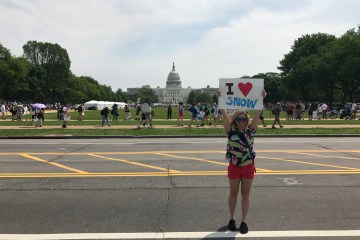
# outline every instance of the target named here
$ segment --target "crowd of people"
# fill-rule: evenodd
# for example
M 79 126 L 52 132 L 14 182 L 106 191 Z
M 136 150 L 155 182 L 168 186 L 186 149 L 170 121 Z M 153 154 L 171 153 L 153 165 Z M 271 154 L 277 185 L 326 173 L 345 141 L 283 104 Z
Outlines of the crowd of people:
M 177 110 L 177 116 L 178 126 L 184 126 L 184 118 L 186 115 L 186 111 L 189 111 L 191 115 L 191 123 L 187 126 L 191 127 L 194 121 L 197 127 L 204 126 L 205 124 L 210 126 L 215 125 L 216 126 L 221 119 L 221 114 L 216 104 L 210 107 L 206 104 L 192 104 L 192 106 L 188 108 L 185 108 L 184 103 L 180 102 L 176 106 L 170 104 L 166 106 L 167 110 L 167 120 L 173 120 L 173 111 Z M 135 108 L 135 120 L 138 124 L 137 127 L 152 128 L 153 123 L 153 119 L 155 115 L 155 109 L 153 109 L 149 103 L 146 102 L 142 104 L 139 103 L 131 107 Z M 120 114 L 118 105 L 114 104 L 111 108 L 105 107 L 101 110 L 102 122 L 103 127 L 106 121 L 108 126 L 112 126 L 109 120 L 109 113 L 113 116 L 112 120 L 117 123 Z M 129 121 L 132 119 L 129 105 L 125 105 L 124 110 L 124 120 Z
M 20 102 L 14 102 L 10 103 L 4 103 L 0 105 L 1 119 L 5 120 L 7 115 L 11 115 L 11 121 L 24 121 L 22 120 L 29 121 L 35 124 L 35 127 L 42 127 L 42 126 L 44 119 L 44 114 L 46 106 L 40 107 L 30 104 L 23 104 Z
M 191 121 L 189 125 L 187 126 L 191 127 L 194 121 L 196 123 L 196 127 L 204 126 L 205 124 L 210 126 L 212 125 L 217 126 L 217 124 L 222 118 L 221 112 L 216 103 L 212 104 L 214 105 L 210 107 L 205 103 L 200 103 L 196 105 L 194 102 L 189 109 L 188 107 L 188 111 L 190 112 L 191 116 Z
M 279 107 L 281 111 L 285 111 L 286 115 L 286 120 L 305 120 L 306 118 L 309 120 L 318 119 L 318 120 L 331 118 L 332 119 L 338 118 L 347 120 L 356 119 L 356 114 L 359 109 L 356 103 L 348 103 L 344 105 L 338 105 L 331 107 L 327 104 L 323 102 L 324 103 L 306 103 L 300 100 L 294 102 L 287 101 L 283 105 L 279 102 L 273 105 L 272 104 L 268 104 L 267 108 L 272 110 L 273 109 Z
M 19 102 L 20 103 L 12 102 L 14 103 L 2 104 L 0 109 L 1 111 L 1 118 L 4 119 L 7 117 L 5 116 L 11 114 L 12 117 L 11 118 L 12 121 L 22 121 L 24 117 L 27 113 L 28 115 L 32 107 L 29 105 L 23 104 Z
M 152 127 L 152 121 L 153 117 L 155 114 L 155 112 L 148 103 L 140 104 L 139 103 L 134 106 L 136 110 L 136 115 L 135 119 L 138 123 L 138 129 L 139 127 L 140 129 L 141 125 L 145 128 L 145 127 L 150 128 Z M 111 113 L 112 117 L 112 119 L 116 124 L 118 121 L 118 119 L 120 115 L 120 110 L 118 105 L 114 104 L 111 108 L 111 111 L 109 107 L 105 107 L 101 110 L 100 114 L 102 118 L 102 122 L 101 124 L 103 128 L 105 124 L 105 121 L 108 126 L 112 126 L 109 120 L 109 116 Z M 129 105 L 125 105 L 123 111 L 124 109 L 124 121 L 129 121 L 133 118 L 132 117 Z
M 275 129 L 277 124 L 280 128 L 284 127 L 280 121 L 280 113 L 285 111 L 285 119 L 288 121 L 292 120 L 296 121 L 308 119 L 308 120 L 319 119 L 337 118 L 344 119 L 356 119 L 358 107 L 355 103 L 349 103 L 342 107 L 339 106 L 331 108 L 325 103 L 306 103 L 300 100 L 295 102 L 288 101 L 282 104 L 278 102 L 275 104 L 268 104 L 264 106 L 264 110 L 270 110 L 275 119 L 271 127 Z M 222 119 L 222 115 L 216 103 L 210 105 L 206 103 L 199 103 L 186 106 L 183 102 L 176 104 L 171 104 L 162 107 L 167 108 L 167 120 L 172 120 L 176 114 L 178 126 L 184 126 L 184 118 L 190 119 L 189 127 L 195 126 L 199 127 L 207 125 L 212 126 L 217 126 Z M 135 108 L 135 116 L 134 120 L 138 122 L 137 127 L 152 128 L 155 111 L 149 103 L 127 105 L 122 109 L 115 103 L 111 108 L 107 107 L 101 109 L 101 126 L 106 125 L 111 126 L 109 116 L 111 113 L 114 124 L 118 122 L 121 110 L 123 113 L 123 120 L 128 121 L 132 121 L 131 108 Z M 37 127 L 42 127 L 45 117 L 45 110 L 50 109 L 50 105 L 43 108 L 37 108 L 30 104 L 15 103 L 4 104 L 0 104 L 1 118 L 5 119 L 7 115 L 11 115 L 11 120 L 14 121 L 30 120 Z M 58 104 L 55 108 L 57 112 L 57 119 L 63 123 L 62 127 L 67 129 L 67 125 L 70 120 L 70 110 L 77 112 L 77 121 L 84 121 L 85 109 L 82 103 L 76 106 L 62 105 Z M 262 122 L 263 127 L 267 126 L 264 120 L 263 112 L 262 110 L 259 118 Z

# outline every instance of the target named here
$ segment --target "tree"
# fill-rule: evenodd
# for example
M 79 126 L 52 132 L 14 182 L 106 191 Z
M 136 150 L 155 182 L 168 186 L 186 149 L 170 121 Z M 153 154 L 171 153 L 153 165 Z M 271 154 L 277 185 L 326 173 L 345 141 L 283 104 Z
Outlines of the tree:
M 127 93 L 122 91 L 123 90 L 119 88 L 115 93 L 115 99 L 113 100 L 120 102 L 127 102 L 128 100 Z
M 71 73 L 69 77 L 69 79 L 65 85 L 59 86 L 59 90 L 60 88 L 62 92 L 62 102 L 75 104 L 82 103 L 83 103 L 89 100 L 86 89 L 86 84 L 84 84 L 84 80 L 82 78 L 78 77 L 77 77 Z
M 313 98 L 314 94 L 322 93 L 325 95 L 326 89 L 319 85 L 313 74 L 315 58 L 320 55 L 323 48 L 325 46 L 336 40 L 335 36 L 318 32 L 317 34 L 305 35 L 296 40 L 289 53 L 285 54 L 284 58 L 280 61 L 280 65 L 278 68 L 281 70 L 285 85 L 289 92 L 288 96 L 295 100 L 296 99 L 309 99 Z M 333 97 L 330 95 L 326 95 L 328 101 Z
M 331 105 L 334 100 L 340 100 L 336 98 L 339 96 L 337 88 L 339 90 L 338 83 L 338 74 L 336 69 L 336 65 L 339 64 L 336 59 L 335 54 L 332 47 L 333 43 L 331 43 L 321 47 L 320 54 L 314 57 L 312 61 L 312 70 L 313 78 L 316 79 L 316 87 L 308 90 L 311 91 L 311 95 L 317 100 L 321 102 L 327 102 Z
M 201 90 L 194 90 L 189 93 L 187 104 L 200 103 L 211 103 L 212 101 L 212 96 L 205 92 L 201 92 Z
M 21 101 L 25 100 L 23 95 L 17 94 L 22 91 L 29 91 L 29 85 L 27 81 L 27 76 L 31 66 L 26 60 L 20 57 L 12 57 L 10 51 L 2 45 L 0 43 L 0 92 L 1 96 L 5 99 L 9 99 Z
M 267 92 L 268 94 L 267 101 L 272 102 L 277 102 L 283 100 L 285 98 L 289 99 L 287 95 L 287 92 L 283 82 L 283 78 L 279 73 L 269 72 L 267 73 L 260 73 L 256 75 L 255 75 L 251 78 L 260 78 L 264 79 L 264 88 Z
M 114 95 L 115 95 L 113 91 L 112 90 L 111 86 L 108 86 L 104 84 L 105 85 L 100 85 L 100 91 L 101 95 L 100 100 L 107 101 L 112 100 L 114 99 Z
M 155 91 L 148 86 L 142 86 L 136 95 L 135 94 L 135 99 L 140 98 L 141 100 L 141 102 L 155 103 L 158 102 L 158 96 L 157 96 Z
M 212 98 L 208 93 L 204 92 L 200 93 L 200 94 L 197 99 L 197 102 L 202 103 L 210 103 L 212 102 Z
M 84 91 L 87 97 L 86 101 L 93 100 L 100 100 L 101 96 L 100 89 L 100 85 L 96 80 L 91 77 L 87 76 L 81 76 L 79 78 L 85 90 Z
M 327 99 L 331 105 L 333 101 L 345 103 L 347 101 L 351 102 L 359 98 L 360 90 L 360 71 L 359 67 L 360 61 L 360 26 L 358 30 L 352 29 L 348 30 L 345 34 L 333 41 L 320 48 L 320 54 L 314 57 L 313 66 L 313 74 L 317 81 L 318 85 L 323 87 L 323 91 L 325 92 L 325 96 L 330 96 Z
M 37 66 L 41 66 L 45 70 L 45 74 L 41 80 L 41 87 L 46 97 L 47 95 L 49 99 L 52 94 L 50 90 L 56 88 L 61 85 L 67 84 L 69 80 L 70 74 L 70 67 L 71 63 L 66 49 L 61 48 L 60 45 L 45 42 L 45 43 L 34 41 L 28 41 L 23 47 L 24 54 L 24 58 L 31 62 L 33 64 Z M 55 94 L 64 94 L 64 91 L 56 91 Z M 56 95 L 55 98 L 63 99 L 63 96 Z
M 341 63 L 336 66 L 339 74 L 340 86 L 343 92 L 344 100 L 345 101 L 353 102 L 356 94 L 360 94 L 360 38 L 360 24 L 356 32 L 355 29 L 349 30 L 342 36 L 337 40 L 335 47 L 336 51 L 337 62 Z
M 195 95 L 196 93 L 194 92 L 197 92 L 193 90 L 189 93 L 187 103 L 189 104 L 193 104 L 196 103 L 196 99 Z
M 27 64 L 31 65 L 31 67 L 26 77 L 27 87 L 28 88 L 18 91 L 16 94 L 24 99 L 23 101 L 30 102 L 43 102 L 46 98 L 44 92 L 41 87 L 41 80 L 45 74 L 45 73 L 44 69 L 40 66 L 33 65 L 30 63 L 26 61 Z

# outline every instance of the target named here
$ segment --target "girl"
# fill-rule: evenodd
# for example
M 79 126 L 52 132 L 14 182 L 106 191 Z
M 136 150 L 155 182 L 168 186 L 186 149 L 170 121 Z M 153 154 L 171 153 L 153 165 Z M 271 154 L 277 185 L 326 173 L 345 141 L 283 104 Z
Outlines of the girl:
M 255 152 L 253 151 L 254 135 L 258 127 L 258 123 L 261 112 L 261 110 L 256 110 L 255 116 L 251 122 L 249 116 L 244 110 L 237 110 L 231 117 L 227 115 L 226 110 L 220 109 L 223 119 L 223 126 L 228 138 L 226 154 L 226 158 L 229 162 L 228 169 L 228 174 L 230 189 L 228 201 L 229 206 L 230 218 L 228 225 L 228 229 L 231 231 L 236 231 L 236 224 L 234 219 L 238 193 L 241 185 L 241 199 L 242 217 L 240 227 L 240 233 L 244 234 L 248 232 L 247 219 L 250 203 L 250 191 L 254 176 L 255 168 L 254 162 L 255 156 Z M 263 90 L 262 95 L 263 99 L 267 94 Z M 220 91 L 218 90 L 216 94 L 219 99 L 220 96 Z

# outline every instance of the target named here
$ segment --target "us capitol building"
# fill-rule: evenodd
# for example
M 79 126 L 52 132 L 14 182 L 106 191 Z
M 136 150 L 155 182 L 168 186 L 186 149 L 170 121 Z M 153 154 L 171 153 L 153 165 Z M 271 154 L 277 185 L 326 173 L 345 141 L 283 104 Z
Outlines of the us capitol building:
M 215 95 L 217 88 L 210 88 L 208 85 L 206 88 L 196 89 L 190 87 L 186 88 L 182 88 L 180 77 L 179 73 L 175 69 L 175 65 L 173 62 L 172 70 L 167 77 L 166 86 L 165 88 L 156 87 L 158 88 L 153 89 L 158 97 L 159 103 L 175 103 L 182 102 L 186 103 L 189 95 L 191 91 L 200 90 L 201 93 L 206 92 L 211 96 Z M 127 95 L 131 96 L 135 95 L 141 88 L 127 88 Z

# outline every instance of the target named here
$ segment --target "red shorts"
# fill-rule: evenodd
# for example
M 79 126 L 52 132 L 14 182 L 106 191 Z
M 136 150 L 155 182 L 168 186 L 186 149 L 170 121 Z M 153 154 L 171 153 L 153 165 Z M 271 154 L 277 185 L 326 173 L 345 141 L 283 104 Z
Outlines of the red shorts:
M 251 164 L 253 163 L 243 166 L 237 166 L 231 163 L 229 163 L 228 170 L 228 178 L 231 179 L 239 179 L 243 178 L 248 179 L 252 179 L 254 178 L 255 168 L 254 164 Z

